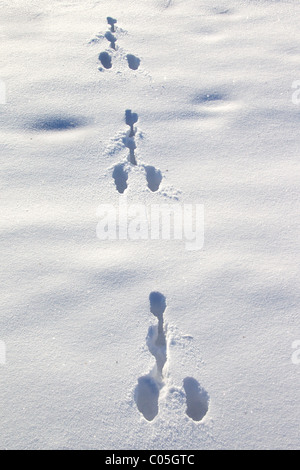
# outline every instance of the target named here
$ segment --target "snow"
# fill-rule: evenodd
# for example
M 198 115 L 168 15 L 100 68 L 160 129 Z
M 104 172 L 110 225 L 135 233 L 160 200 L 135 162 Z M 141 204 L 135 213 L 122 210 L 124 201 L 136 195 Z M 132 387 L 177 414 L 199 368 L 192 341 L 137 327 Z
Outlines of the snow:
M 300 338 L 298 303 L 299 240 L 298 236 L 299 104 L 292 98 L 299 75 L 300 57 L 297 44 L 300 34 L 296 19 L 300 11 L 299 1 L 201 0 L 165 0 L 1 1 L 1 40 L 2 45 L 0 118 L 1 122 L 1 287 L 0 343 L 5 356 L 0 357 L 0 447 L 12 449 L 299 449 L 299 405 L 300 365 L 292 362 L 293 346 Z M 100 240 L 96 233 L 100 204 L 118 205 L 124 196 L 129 205 L 178 204 L 201 204 L 205 214 L 205 241 L 202 250 L 186 251 L 184 240 Z M 153 371 L 159 392 L 158 412 L 153 419 L 146 419 L 137 405 L 138 382 Z M 166 308 L 155 317 L 148 297 L 155 291 L 166 298 Z M 124 115 L 128 108 L 138 115 L 133 143 L 129 136 Z M 110 29 L 106 17 L 116 18 L 116 51 L 111 48 L 104 34 Z M 117 179 L 127 172 L 127 189 L 120 195 L 112 174 L 117 166 Z M 111 55 L 111 68 L 105 68 L 98 57 L 103 51 Z M 130 149 L 135 152 L 137 166 L 127 161 Z M 164 353 L 162 374 L 159 356 Z

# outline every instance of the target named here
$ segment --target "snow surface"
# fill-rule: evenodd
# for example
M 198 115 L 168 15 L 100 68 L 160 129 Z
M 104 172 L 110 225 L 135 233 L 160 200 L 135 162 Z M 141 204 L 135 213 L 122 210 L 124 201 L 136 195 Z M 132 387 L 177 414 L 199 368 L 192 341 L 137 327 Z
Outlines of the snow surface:
M 1 83 L 6 85 L 6 104 L 0 104 L 1 135 L 1 295 L 0 340 L 6 347 L 6 364 L 0 364 L 0 448 L 17 449 L 299 449 L 299 404 L 300 366 L 292 362 L 292 342 L 300 339 L 298 300 L 299 240 L 298 236 L 299 106 L 292 101 L 293 82 L 299 79 L 299 1 L 269 0 L 65 0 L 1 0 Z M 158 204 L 174 202 L 205 205 L 205 244 L 201 251 L 187 251 L 182 240 L 100 241 L 96 235 L 98 205 L 119 203 L 120 196 L 112 176 L 115 166 L 127 159 L 125 109 L 138 113 L 136 148 L 137 166 L 130 165 L 126 192 L 128 203 Z M 149 422 L 136 404 L 138 381 L 156 366 L 163 363 L 163 385 L 159 397 L 158 414 Z M 157 291 L 166 298 L 162 329 L 150 309 L 149 294 Z M 147 188 L 145 167 L 152 164 L 163 176 L 158 192 Z M 115 52 L 105 37 L 107 15 L 117 19 Z M 205 416 L 196 421 L 194 400 L 198 392 Z M 101 52 L 110 53 L 113 67 L 106 69 L 98 59 Z M 160 335 L 160 345 L 156 347 L 151 333 Z M 165 350 L 167 355 L 158 360 L 159 352 Z

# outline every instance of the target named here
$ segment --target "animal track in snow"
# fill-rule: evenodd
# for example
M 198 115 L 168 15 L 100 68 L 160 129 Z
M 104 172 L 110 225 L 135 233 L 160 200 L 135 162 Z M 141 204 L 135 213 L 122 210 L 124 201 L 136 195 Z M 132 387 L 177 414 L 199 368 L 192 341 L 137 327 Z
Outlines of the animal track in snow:
M 121 142 L 123 143 L 123 147 L 128 148 L 129 152 L 126 161 L 114 165 L 112 175 L 118 192 L 123 194 L 127 187 L 127 183 L 128 175 L 133 166 L 142 170 L 145 174 L 148 188 L 153 192 L 157 192 L 159 190 L 163 177 L 161 171 L 150 165 L 145 165 L 137 161 L 135 153 L 136 147 L 136 137 L 141 138 L 142 134 L 138 133 L 138 129 L 134 126 L 138 120 L 138 115 L 130 110 L 126 110 L 125 115 L 125 122 L 130 128 L 126 134 L 120 134 L 117 140 L 114 140 L 114 145 L 112 145 L 110 149 L 106 151 L 107 155 L 109 156 L 122 148 Z
M 146 176 L 147 181 L 149 189 L 153 192 L 157 192 L 159 188 L 162 180 L 162 176 L 161 171 L 152 166 L 145 166 Z
M 130 131 L 126 134 L 126 138 L 124 140 L 124 144 L 129 150 L 129 162 L 134 165 L 138 165 L 137 164 L 136 158 L 134 152 L 136 148 L 135 137 L 136 131 L 137 131 L 135 127 L 134 126 L 137 122 L 138 121 L 138 117 L 137 113 L 132 113 L 132 111 L 130 110 L 126 110 L 125 113 L 125 121 L 128 126 L 130 126 Z
M 114 168 L 112 175 L 113 178 L 115 182 L 116 187 L 119 193 L 123 194 L 124 192 L 127 188 L 128 172 L 126 170 L 125 164 L 117 164 Z
M 128 132 L 123 140 L 124 144 L 129 150 L 129 155 L 128 159 L 131 164 L 135 166 L 137 166 L 137 163 L 135 155 L 135 151 L 136 147 L 135 140 L 133 137 L 130 137 L 130 133 Z
M 140 64 L 140 59 L 137 57 L 131 54 L 127 54 L 126 58 L 127 58 L 129 68 L 133 70 L 137 70 L 139 68 Z
M 99 56 L 99 59 L 102 65 L 105 69 L 108 69 L 112 68 L 112 64 L 111 57 L 107 52 L 101 52 Z
M 105 33 L 105 37 L 110 43 L 110 47 L 115 50 L 116 50 L 116 44 L 117 38 L 109 31 Z
M 115 25 L 117 22 L 117 20 L 111 17 L 107 17 L 107 22 L 111 27 L 111 32 L 115 32 Z
M 158 413 L 159 389 L 155 380 L 150 375 L 149 375 L 138 378 L 138 384 L 135 391 L 135 399 L 137 406 L 139 410 L 143 415 L 147 421 L 151 421 L 155 418 Z
M 195 421 L 201 421 L 204 417 L 208 411 L 209 397 L 207 393 L 194 378 L 190 377 L 186 377 L 183 382 L 183 385 L 186 397 L 186 402 L 187 406 L 186 413 L 189 417 Z
M 99 70 L 102 71 L 113 68 L 115 62 L 120 62 L 120 59 L 123 63 L 127 63 L 127 67 L 135 72 L 139 69 L 141 61 L 138 57 L 132 54 L 128 54 L 120 47 L 115 46 L 117 41 L 118 41 L 118 37 L 114 33 L 119 35 L 127 32 L 116 26 L 117 20 L 111 17 L 107 17 L 107 21 L 110 26 L 110 30 L 105 33 L 104 35 L 99 33 L 96 37 L 89 41 L 89 44 L 93 44 L 98 43 L 105 39 L 110 42 L 110 51 L 112 55 L 108 61 L 107 55 L 109 51 L 104 51 L 99 55 L 99 59 L 101 63 L 104 68 L 100 67 Z
M 166 307 L 166 300 L 162 293 L 152 291 L 149 297 L 150 303 L 150 311 L 157 317 L 158 321 L 157 325 L 149 328 L 147 339 L 147 344 L 150 352 L 155 357 L 156 363 L 151 372 L 147 375 L 143 376 L 138 379 L 138 384 L 135 390 L 135 398 L 136 404 L 139 410 L 148 421 L 152 421 L 158 413 L 158 406 L 159 394 L 164 385 L 164 375 L 163 370 L 167 360 L 167 352 L 166 337 L 164 329 L 164 321 L 163 317 Z
M 156 338 L 154 348 L 152 348 L 153 344 L 151 340 L 149 343 L 149 350 L 156 357 L 157 373 L 158 377 L 162 380 L 163 376 L 163 368 L 166 362 L 167 358 L 166 343 L 166 339 L 164 331 L 164 324 L 163 315 L 165 311 L 166 307 L 166 299 L 164 295 L 158 292 L 151 292 L 149 297 L 150 305 L 150 311 L 158 320 L 157 328 L 155 333 Z
M 164 315 L 166 308 L 166 299 L 164 295 L 159 292 L 155 291 L 150 293 L 149 299 L 150 303 L 150 311 L 158 320 L 157 325 L 150 326 L 147 337 L 147 345 L 150 352 L 155 358 L 156 364 L 149 374 L 140 377 L 134 392 L 134 398 L 138 409 L 147 421 L 152 421 L 157 415 L 159 411 L 159 396 L 161 391 L 166 384 L 164 369 L 169 355 L 166 337 L 166 328 L 164 325 Z M 189 418 L 196 422 L 201 422 L 209 410 L 209 397 L 207 393 L 193 377 L 186 377 L 183 381 L 183 386 L 186 403 L 186 413 Z
M 125 121 L 128 126 L 130 126 L 130 132 L 129 137 L 132 138 L 133 138 L 136 132 L 136 131 L 134 128 L 134 124 L 136 124 L 138 120 L 138 116 L 137 113 L 132 113 L 132 111 L 130 110 L 126 110 L 125 113 Z

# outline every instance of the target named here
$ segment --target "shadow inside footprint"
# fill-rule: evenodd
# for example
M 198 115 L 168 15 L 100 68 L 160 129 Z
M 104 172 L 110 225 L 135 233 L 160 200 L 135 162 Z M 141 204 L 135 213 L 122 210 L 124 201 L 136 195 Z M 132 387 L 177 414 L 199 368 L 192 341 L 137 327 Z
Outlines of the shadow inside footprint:
M 128 126 L 130 126 L 130 133 L 128 137 L 131 138 L 135 137 L 136 131 L 134 128 L 134 123 L 135 125 L 138 121 L 138 114 L 136 113 L 132 113 L 132 111 L 128 109 L 125 112 L 125 121 Z
M 109 31 L 105 33 L 105 38 L 110 42 L 110 46 L 115 50 L 116 50 L 116 44 L 117 38 Z
M 208 411 L 209 397 L 207 393 L 194 378 L 190 377 L 186 377 L 183 382 L 184 390 L 185 390 L 187 407 L 186 412 L 189 417 L 195 421 L 201 421 L 204 417 Z
M 150 312 L 158 318 L 162 316 L 166 308 L 166 299 L 164 295 L 159 292 L 152 291 L 149 296 L 150 306 Z
M 119 164 L 114 167 L 114 168 L 112 176 L 115 182 L 116 187 L 119 193 L 123 194 L 127 187 L 128 174 L 125 169 L 123 164 Z
M 117 20 L 111 17 L 107 17 L 107 22 L 111 27 L 111 31 L 114 32 L 115 32 L 115 25 L 117 22 Z
M 131 54 L 127 54 L 127 59 L 129 68 L 133 70 L 137 70 L 139 68 L 140 64 L 140 59 L 137 57 Z
M 149 189 L 153 192 L 156 192 L 159 188 L 162 180 L 162 176 L 161 171 L 152 166 L 146 166 L 145 169 L 146 173 L 146 177 Z
M 155 418 L 158 413 L 158 406 L 159 390 L 156 381 L 149 375 L 138 378 L 138 384 L 135 391 L 135 399 L 138 410 L 142 413 L 146 420 L 151 421 Z
M 152 421 L 158 413 L 158 406 L 159 394 L 164 385 L 163 369 L 167 359 L 167 354 L 166 337 L 164 329 L 164 325 L 163 314 L 166 308 L 166 299 L 164 295 L 158 292 L 151 292 L 149 296 L 151 313 L 155 315 L 158 319 L 158 324 L 155 326 L 151 326 L 148 331 L 147 344 L 149 350 L 156 360 L 156 364 L 151 373 L 138 379 L 138 384 L 135 390 L 134 396 L 138 409 L 148 421 Z
M 165 311 L 166 307 L 166 299 L 164 295 L 159 292 L 151 292 L 149 296 L 150 304 L 150 310 L 152 314 L 158 318 L 158 323 L 155 328 L 151 327 L 149 328 L 147 342 L 149 350 L 152 353 L 156 360 L 156 372 L 155 376 L 157 383 L 163 383 L 163 369 L 165 364 L 167 360 L 167 350 L 166 337 L 164 327 L 164 320 L 163 315 Z
M 99 59 L 101 63 L 105 69 L 109 69 L 112 68 L 112 64 L 111 57 L 107 52 L 103 52 L 99 54 Z

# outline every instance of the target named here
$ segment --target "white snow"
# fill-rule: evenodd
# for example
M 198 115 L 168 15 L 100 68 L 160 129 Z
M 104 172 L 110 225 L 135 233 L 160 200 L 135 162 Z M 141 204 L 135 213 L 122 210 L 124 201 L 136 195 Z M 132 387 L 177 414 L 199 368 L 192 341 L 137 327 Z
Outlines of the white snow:
M 300 79 L 299 26 L 299 0 L 38 0 L 1 0 L 0 138 L 1 152 L 1 252 L 0 343 L 3 353 L 0 359 L 0 448 L 8 449 L 299 449 L 299 407 L 300 364 L 291 358 L 300 339 L 298 296 L 299 236 L 299 137 L 300 103 L 294 83 Z M 117 205 L 126 194 L 128 204 L 203 204 L 205 213 L 205 244 L 200 251 L 187 251 L 183 240 L 100 240 L 96 234 L 99 204 Z M 163 373 L 155 376 L 161 384 L 157 415 L 149 422 L 136 406 L 138 380 L 151 372 L 165 350 Z M 126 162 L 130 146 L 125 117 L 127 108 L 138 114 L 135 138 L 137 166 Z M 149 293 L 160 292 L 166 299 L 162 331 L 150 310 Z M 124 196 L 119 194 L 112 176 L 115 166 L 122 163 L 128 178 Z M 117 19 L 115 52 L 105 37 L 108 15 Z M 147 188 L 146 166 L 153 166 L 161 180 L 157 192 Z M 102 51 L 111 55 L 111 68 L 105 68 L 98 59 Z M 198 422 L 187 414 L 196 416 L 199 405 L 206 415 Z

